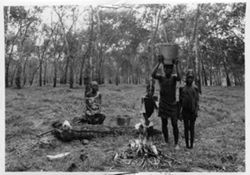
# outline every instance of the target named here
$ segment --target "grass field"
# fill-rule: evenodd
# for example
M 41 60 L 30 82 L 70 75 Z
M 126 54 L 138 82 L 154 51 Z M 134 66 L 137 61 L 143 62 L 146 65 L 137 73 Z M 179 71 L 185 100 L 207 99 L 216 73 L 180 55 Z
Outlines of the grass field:
M 173 144 L 169 147 L 164 143 L 162 136 L 154 140 L 155 145 L 164 153 L 182 162 L 182 164 L 174 165 L 168 169 L 164 168 L 154 169 L 144 169 L 122 165 L 118 166 L 114 164 L 113 158 L 116 152 L 128 143 L 134 136 L 126 134 L 117 137 L 109 136 L 101 138 L 96 138 L 85 144 L 77 140 L 68 143 L 64 143 L 58 140 L 51 135 L 47 135 L 40 139 L 35 136 L 50 129 L 53 121 L 62 120 L 67 120 L 72 121 L 74 117 L 79 117 L 83 114 L 84 88 L 69 89 L 67 86 L 54 88 L 48 86 L 43 87 L 32 87 L 19 90 L 15 89 L 6 89 L 6 104 L 5 165 L 6 171 L 160 171 L 183 172 L 189 171 L 193 172 L 198 171 L 227 172 L 245 172 L 245 119 L 244 88 L 240 87 L 225 88 L 221 87 L 204 87 L 200 102 L 200 109 L 196 124 L 195 146 L 193 150 L 186 150 L 184 143 L 183 123 L 179 121 L 180 135 L 180 143 L 181 149 L 177 151 L 174 150 Z M 103 95 L 103 110 L 107 117 L 103 124 L 112 127 L 117 126 L 116 119 L 118 115 L 129 115 L 131 118 L 130 126 L 134 126 L 140 119 L 139 113 L 140 105 L 140 99 L 145 91 L 145 86 L 125 85 L 116 86 L 112 85 L 102 85 L 99 89 Z M 46 155 L 53 155 L 69 151 L 73 151 L 71 154 L 61 159 L 51 161 L 47 159 Z M 158 116 L 152 118 L 156 128 L 160 130 L 161 124 Z M 170 132 L 170 141 L 173 143 L 173 136 Z M 171 125 L 168 126 L 172 130 Z

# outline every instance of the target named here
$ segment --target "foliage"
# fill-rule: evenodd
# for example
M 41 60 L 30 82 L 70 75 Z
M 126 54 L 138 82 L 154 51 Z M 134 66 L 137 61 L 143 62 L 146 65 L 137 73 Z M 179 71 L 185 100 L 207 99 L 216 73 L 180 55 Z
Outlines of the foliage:
M 80 84 L 83 74 L 99 81 L 99 83 L 105 82 L 122 83 L 144 83 L 156 61 L 154 57 L 156 53 L 155 44 L 161 42 L 176 43 L 180 46 L 179 58 L 184 71 L 193 64 L 196 50 L 199 57 L 198 62 L 201 71 L 203 85 L 219 85 L 223 84 L 223 80 L 227 78 L 229 85 L 233 83 L 236 85 L 244 84 L 244 47 L 245 17 L 246 3 L 232 3 L 228 4 L 220 3 L 215 4 L 207 3 L 199 5 L 200 14 L 197 23 L 197 30 L 194 29 L 197 12 L 196 8 L 190 8 L 190 4 L 179 4 L 175 5 L 163 4 L 145 4 L 135 5 L 99 6 L 94 7 L 90 6 L 84 7 L 79 6 L 29 7 L 18 6 L 4 7 L 5 29 L 6 69 L 6 83 L 10 83 L 10 76 L 18 66 L 12 60 L 19 60 L 24 64 L 23 57 L 27 57 L 29 62 L 34 62 L 34 58 L 39 57 L 42 61 L 40 67 L 41 72 L 47 71 L 47 77 L 40 76 L 40 78 L 47 79 L 56 73 L 59 77 L 63 77 L 65 83 L 67 83 L 67 75 L 70 75 L 72 83 L 78 80 Z M 42 14 L 46 12 L 51 17 L 50 21 L 44 21 Z M 33 71 L 28 69 L 26 74 L 32 74 Z M 197 35 L 198 41 L 197 46 L 194 39 Z M 69 56 L 73 60 L 69 62 Z M 90 70 L 90 75 L 86 70 L 88 69 Z M 41 69 L 43 67 L 47 69 Z

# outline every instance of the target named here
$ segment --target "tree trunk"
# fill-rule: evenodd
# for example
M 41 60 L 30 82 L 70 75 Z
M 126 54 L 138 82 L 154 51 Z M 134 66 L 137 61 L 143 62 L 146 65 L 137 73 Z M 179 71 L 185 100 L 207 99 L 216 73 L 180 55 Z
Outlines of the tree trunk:
M 194 67 L 195 71 L 193 72 L 195 72 L 195 76 L 196 84 L 198 87 L 200 94 L 201 92 L 201 81 L 200 66 L 199 56 L 198 49 L 198 42 L 197 33 L 195 36 L 195 56 Z
M 80 72 L 79 81 L 79 85 L 82 86 L 83 80 L 83 74 L 82 76 L 83 72 L 83 66 L 81 64 Z
M 29 23 L 25 25 L 25 30 L 23 34 L 19 43 L 18 44 L 18 52 L 19 54 L 18 67 L 16 79 L 16 85 L 18 89 L 21 89 L 22 88 L 21 79 L 22 75 L 22 71 L 23 67 L 22 69 L 23 53 L 23 49 L 24 41 L 25 41 L 29 26 L 30 26 L 33 21 L 30 21 Z
M 197 10 L 195 20 L 193 35 L 193 40 L 195 44 L 195 56 L 194 67 L 194 71 L 197 78 L 199 74 L 198 70 L 199 62 L 198 45 L 199 45 L 198 40 L 197 32 L 198 24 L 198 20 L 200 12 L 199 5 L 198 3 L 197 8 Z M 192 51 L 192 48 L 191 49 Z
M 227 86 L 230 87 L 231 85 L 231 83 L 228 73 L 226 73 L 226 78 Z
M 65 70 L 63 80 L 63 84 L 67 84 L 67 77 L 69 64 L 70 60 L 69 56 L 68 55 L 66 59 L 66 63 Z
M 224 57 L 223 62 L 224 69 L 226 76 L 226 82 L 228 87 L 232 86 L 231 85 L 231 82 L 229 76 L 228 68 L 227 68 L 225 59 Z
M 15 66 L 14 71 L 11 76 L 10 82 L 11 84 L 9 85 L 13 86 L 15 78 L 15 77 L 17 70 L 18 66 L 16 64 L 16 68 Z
M 47 80 L 47 61 L 45 59 L 45 61 L 44 64 L 45 62 L 44 67 L 44 71 L 43 84 L 45 87 Z
M 233 71 L 234 85 L 237 86 L 240 84 L 237 77 L 236 73 Z
M 207 83 L 208 81 L 206 72 L 203 61 L 201 59 L 202 69 L 204 80 L 204 85 L 207 86 L 209 85 Z
M 30 86 L 32 86 L 35 75 L 34 72 L 31 76 L 30 81 L 29 79 Z
M 103 84 L 102 79 L 102 72 L 103 58 L 102 49 L 102 45 L 101 48 L 99 50 L 99 55 L 98 53 L 99 57 L 98 55 L 99 59 L 99 64 L 97 72 L 98 74 L 98 82 L 99 84 Z
M 28 58 L 26 58 L 24 63 L 23 72 L 23 86 L 25 86 L 27 78 L 26 71 L 26 67 Z
M 211 62 L 210 64 L 209 67 L 210 65 L 209 70 L 209 76 L 210 86 L 213 86 L 213 71 L 212 67 L 213 69 L 213 65 Z
M 80 72 L 79 81 L 79 85 L 82 86 L 83 82 L 83 72 L 85 59 L 85 55 L 84 55 L 81 61 Z
M 149 62 L 150 58 L 146 56 L 145 55 L 146 62 L 145 60 L 145 65 L 146 73 L 145 82 L 148 82 L 149 80 L 150 75 L 151 77 L 151 72 Z
M 9 61 L 7 64 L 6 62 L 5 71 L 5 85 L 7 89 L 9 86 L 9 65 L 10 67 Z
M 40 57 L 39 64 L 39 85 L 41 88 L 42 84 L 42 64 L 43 62 L 41 58 Z
M 12 41 L 12 45 L 10 53 L 8 53 L 8 49 L 10 45 L 8 45 L 5 41 L 5 57 L 6 59 L 5 58 L 6 63 L 5 72 L 5 86 L 8 87 L 9 87 L 9 68 L 11 63 L 14 46 L 16 44 L 14 44 L 20 32 L 22 27 L 20 25 L 19 29 L 15 35 L 15 37 Z M 5 6 L 7 7 L 4 7 L 4 11 L 5 15 L 4 16 L 4 21 L 5 19 L 4 24 L 5 34 L 7 34 L 8 29 L 9 15 L 10 11 L 10 7 L 9 6 Z M 13 85 L 13 81 L 14 77 L 10 78 L 12 79 L 11 82 L 11 86 Z M 7 58 L 6 56 L 7 54 L 8 56 Z
M 56 53 L 54 53 L 54 59 L 55 57 L 54 64 L 54 72 L 53 83 L 53 87 L 56 87 L 57 85 L 57 76 L 58 64 L 57 66 L 58 60 L 59 60 L 61 56 L 61 52 L 58 53 L 58 58 L 56 58 Z
M 102 33 L 101 28 L 101 20 L 99 12 L 100 14 L 100 12 L 98 8 L 97 9 L 96 15 L 97 19 L 97 32 L 96 47 L 98 48 L 97 55 L 97 64 L 96 68 L 97 76 L 97 80 L 99 84 L 102 84 L 102 72 L 101 68 L 102 70 L 103 50 L 103 45 L 101 31 Z
M 8 58 L 6 61 L 6 70 L 5 75 L 6 87 L 8 87 L 9 83 L 8 85 L 9 81 L 8 82 L 9 74 L 9 68 L 11 63 L 13 51 L 14 49 L 14 43 L 17 38 L 17 36 L 20 31 L 20 28 L 16 35 L 14 40 L 13 40 L 11 49 L 10 53 L 9 53 L 7 58 Z M 13 82 L 14 76 L 11 81 L 11 85 L 13 85 Z M 7 47 L 6 49 L 6 54 L 7 52 Z
M 74 80 L 74 60 L 72 59 L 74 59 L 71 55 L 70 58 L 70 78 L 69 82 L 70 84 L 70 88 L 73 88 Z
M 116 86 L 118 86 L 120 82 L 119 72 L 117 70 L 115 77 L 115 82 Z
M 236 74 L 236 77 L 235 77 L 237 81 L 237 86 L 244 86 L 244 77 L 240 74 Z
M 15 81 L 16 87 L 19 89 L 21 89 L 21 81 L 22 67 L 21 63 L 19 63 L 18 64 L 17 71 Z M 20 62 L 20 60 L 18 61 Z
M 213 85 L 212 72 L 208 73 L 210 74 L 210 79 L 209 77 L 210 84 L 209 82 L 210 86 L 214 86 Z
M 38 66 L 32 73 L 30 79 L 29 80 L 30 86 L 33 84 L 34 78 L 40 66 Z
M 217 84 L 218 86 L 222 86 L 222 79 L 220 67 L 218 67 L 217 70 Z
M 54 72 L 53 83 L 53 87 L 56 87 L 57 83 L 57 63 L 55 59 L 54 64 Z
M 189 48 L 188 63 L 188 68 L 192 68 L 193 67 L 196 72 L 195 68 L 196 70 L 196 65 L 194 65 L 192 64 L 196 62 L 193 62 L 192 58 L 193 58 L 192 54 L 193 52 L 193 48 L 194 44 L 192 43 L 195 43 L 196 45 L 197 39 L 197 32 L 198 20 L 200 13 L 200 6 L 198 3 L 197 8 L 197 10 L 194 23 L 194 27 L 192 37 Z M 195 56 L 195 60 L 197 59 Z
M 88 51 L 88 54 L 86 56 L 86 62 L 85 77 L 86 75 L 85 79 L 89 80 L 85 83 L 84 81 L 84 83 L 86 87 L 90 85 L 87 84 L 90 83 L 92 80 L 92 57 L 91 59 L 92 51 L 93 34 L 95 32 L 93 31 L 94 25 L 94 11 L 92 5 L 91 7 L 90 13 L 89 15 L 89 19 L 90 23 L 89 30 L 90 34 L 89 32 L 88 49 L 87 47 Z
M 112 84 L 112 80 L 113 79 L 109 78 L 108 83 L 111 84 Z
M 147 61 L 146 64 L 146 69 L 148 69 L 147 74 L 146 81 L 150 81 L 149 80 L 151 76 L 151 72 L 153 68 L 154 64 L 155 48 L 154 50 L 155 41 L 157 34 L 157 33 L 159 29 L 160 22 L 162 9 L 163 9 L 161 6 L 158 12 L 158 15 L 157 13 L 155 17 L 156 24 L 155 29 L 152 35 L 151 40 L 149 44 L 147 46 L 149 52 L 149 56 L 147 58 L 148 63 Z

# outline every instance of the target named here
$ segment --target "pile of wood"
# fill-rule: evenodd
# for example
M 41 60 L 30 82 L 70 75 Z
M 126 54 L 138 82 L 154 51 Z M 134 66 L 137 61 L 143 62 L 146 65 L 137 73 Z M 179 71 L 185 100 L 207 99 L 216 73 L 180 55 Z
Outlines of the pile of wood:
M 166 168 L 170 168 L 175 164 L 182 164 L 179 161 L 165 154 L 164 154 L 158 149 L 156 147 L 151 141 L 147 141 L 147 139 L 133 139 L 135 140 L 130 140 L 128 145 L 123 148 L 118 152 L 115 153 L 114 160 L 116 164 L 117 165 L 124 166 L 128 166 L 138 167 L 144 169 L 149 169 Z
M 142 122 L 135 125 L 136 130 L 138 130 L 139 134 L 139 138 L 137 139 L 130 140 L 128 144 L 125 147 L 115 154 L 114 159 L 115 162 L 121 165 L 130 165 L 144 169 L 148 169 L 152 168 L 155 169 L 161 167 L 172 167 L 172 164 L 175 163 L 180 164 L 180 162 L 171 157 L 167 155 L 162 154 L 162 153 L 153 143 L 151 139 L 151 137 L 147 137 L 150 135 L 153 136 L 152 133 L 150 134 L 147 132 L 152 132 L 154 131 L 153 126 L 149 125 L 147 126 L 145 125 L 145 121 L 142 121 Z
M 124 165 L 128 165 L 136 167 L 139 167 L 143 169 L 149 169 L 151 168 L 156 169 L 160 167 L 164 167 L 168 168 L 172 167 L 173 164 L 178 164 L 182 163 L 178 161 L 171 157 L 167 155 L 162 154 L 162 152 L 158 149 L 156 147 L 151 141 L 147 141 L 146 139 L 133 139 L 135 140 L 130 140 L 128 145 L 114 155 L 114 160 L 116 164 Z

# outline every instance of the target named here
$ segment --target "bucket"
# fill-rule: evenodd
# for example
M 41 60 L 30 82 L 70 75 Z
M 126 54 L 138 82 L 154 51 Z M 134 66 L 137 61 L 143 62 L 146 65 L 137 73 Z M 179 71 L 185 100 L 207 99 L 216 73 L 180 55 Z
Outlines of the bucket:
M 173 64 L 173 60 L 177 58 L 178 54 L 178 45 L 176 44 L 158 43 L 160 44 L 157 44 L 157 48 L 158 47 L 160 52 L 164 57 L 164 64 Z
M 129 117 L 127 117 L 127 115 L 122 116 L 122 117 L 119 115 L 118 114 L 117 121 L 117 125 L 120 126 L 129 126 L 130 124 L 130 122 L 131 118 Z

